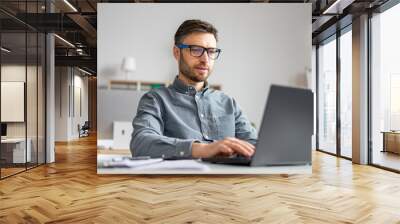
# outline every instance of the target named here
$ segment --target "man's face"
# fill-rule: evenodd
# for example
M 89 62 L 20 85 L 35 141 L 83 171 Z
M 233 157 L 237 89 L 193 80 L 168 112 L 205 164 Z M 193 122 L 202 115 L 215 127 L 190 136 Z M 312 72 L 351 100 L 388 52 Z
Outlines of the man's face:
M 174 45 L 174 55 L 177 60 L 179 64 L 179 70 L 181 74 L 190 80 L 194 82 L 202 82 L 207 80 L 213 69 L 214 64 L 214 60 L 208 57 L 207 51 L 205 51 L 201 57 L 197 57 L 190 55 L 190 48 L 179 49 Z M 182 43 L 188 45 L 195 45 L 207 48 L 216 48 L 216 40 L 213 34 L 209 33 L 192 33 L 187 36 L 183 39 Z

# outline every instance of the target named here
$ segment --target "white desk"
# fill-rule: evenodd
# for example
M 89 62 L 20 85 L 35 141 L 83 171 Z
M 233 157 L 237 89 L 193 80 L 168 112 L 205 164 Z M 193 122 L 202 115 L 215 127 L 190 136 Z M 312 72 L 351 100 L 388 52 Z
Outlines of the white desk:
M 25 149 L 25 138 L 8 138 L 4 139 L 1 139 L 1 144 L 4 145 L 15 145 L 12 149 L 12 154 L 13 160 L 12 158 L 12 163 L 25 163 L 26 157 L 27 159 L 26 163 L 31 161 L 31 145 L 32 143 L 30 138 L 27 138 L 27 143 L 26 152 Z
M 205 164 L 209 169 L 205 171 L 199 170 L 176 169 L 156 170 L 142 170 L 134 168 L 97 168 L 97 173 L 100 174 L 152 174 L 150 175 L 159 174 L 187 174 L 206 175 L 213 174 L 211 175 L 226 174 L 232 175 L 237 174 L 248 174 L 252 175 L 257 174 L 257 175 L 270 174 L 312 174 L 312 165 L 281 166 L 254 167 L 235 165 L 227 165 L 215 164 L 198 161 L 198 163 Z M 104 155 L 98 155 L 98 162 L 102 159 Z M 123 157 L 117 155 L 112 157 L 114 158 Z

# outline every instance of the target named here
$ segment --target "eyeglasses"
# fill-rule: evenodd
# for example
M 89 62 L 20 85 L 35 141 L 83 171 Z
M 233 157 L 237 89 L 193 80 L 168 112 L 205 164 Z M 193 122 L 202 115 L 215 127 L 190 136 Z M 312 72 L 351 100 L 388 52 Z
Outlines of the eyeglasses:
M 201 57 L 204 53 L 206 50 L 207 52 L 208 57 L 214 60 L 216 60 L 219 56 L 222 50 L 217 48 L 205 48 L 201 46 L 195 45 L 193 45 L 179 44 L 175 46 L 181 49 L 189 48 L 191 56 L 197 57 Z

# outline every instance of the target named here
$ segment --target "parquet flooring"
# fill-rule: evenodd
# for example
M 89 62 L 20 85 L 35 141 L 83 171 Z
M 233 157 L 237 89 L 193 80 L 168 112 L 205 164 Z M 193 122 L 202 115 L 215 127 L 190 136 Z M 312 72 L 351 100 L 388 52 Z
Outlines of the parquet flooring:
M 25 170 L 25 166 L 24 168 L 8 168 L 10 167 L 4 168 L 5 167 L 1 168 L 1 173 L 2 177 L 6 177 L 14 174 Z
M 400 223 L 400 175 L 369 166 L 354 165 L 349 161 L 318 152 L 313 152 L 313 175 L 283 175 L 247 176 L 243 175 L 227 176 L 198 176 L 190 175 L 170 176 L 96 175 L 96 138 L 90 137 L 82 140 L 56 146 L 56 163 L 39 167 L 0 181 L 0 223 L 222 223 L 380 223 Z

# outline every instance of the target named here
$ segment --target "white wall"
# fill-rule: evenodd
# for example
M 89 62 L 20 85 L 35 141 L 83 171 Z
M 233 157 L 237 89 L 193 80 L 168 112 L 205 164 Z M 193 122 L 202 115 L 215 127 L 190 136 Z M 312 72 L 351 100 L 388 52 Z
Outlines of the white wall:
M 311 68 L 311 4 L 276 4 L 250 3 L 178 4 L 115 4 L 99 3 L 98 8 L 98 86 L 106 85 L 109 79 L 125 79 L 120 69 L 123 57 L 132 56 L 136 58 L 137 70 L 131 78 L 135 80 L 156 81 L 171 81 L 178 72 L 177 64 L 172 55 L 173 37 L 178 27 L 184 20 L 193 18 L 205 20 L 213 24 L 219 31 L 219 47 L 224 50 L 215 65 L 214 71 L 210 78 L 210 83 L 222 84 L 222 90 L 236 99 L 243 109 L 245 114 L 259 127 L 261 120 L 268 91 L 271 83 L 302 87 L 308 87 Z
M 78 124 L 83 125 L 85 121 L 88 121 L 88 77 L 86 76 L 81 76 L 82 73 L 78 72 L 80 71 L 75 70 L 74 80 L 75 92 L 74 91 L 75 97 L 74 95 L 75 104 L 74 108 L 75 112 L 72 121 L 72 136 L 75 138 L 79 137 L 78 129 L 77 128 Z M 79 100 L 78 94 L 77 90 L 80 90 L 80 98 Z M 79 109 L 79 105 L 80 106 L 82 111 L 80 113 Z M 81 101 L 80 103 L 77 101 Z
M 15 137 L 19 138 L 27 136 L 30 141 L 31 155 L 32 161 L 36 161 L 37 157 L 39 163 L 43 163 L 45 158 L 44 159 L 45 142 L 44 138 L 45 130 L 44 102 L 45 98 L 44 81 L 43 83 L 44 74 L 40 65 L 38 66 L 27 65 L 18 63 L 6 63 L 1 66 L 1 82 L 24 82 L 26 89 L 26 99 L 22 99 L 22 105 L 18 108 L 11 108 L 3 105 L 1 108 L 2 112 L 13 113 L 22 113 L 22 117 L 26 111 L 26 120 L 24 117 L 21 122 L 7 122 L 7 137 L 13 138 Z M 19 94 L 24 95 L 24 89 L 20 90 Z M 7 94 L 0 97 L 4 98 L 8 98 Z M 2 89 L 2 94 L 4 94 L 4 89 Z
M 78 124 L 83 125 L 88 119 L 88 78 L 82 74 L 79 70 L 69 67 L 56 67 L 55 92 L 55 141 L 67 141 L 78 138 Z M 76 105 L 80 103 L 76 101 L 80 98 L 76 98 L 77 93 L 77 89 L 81 90 L 82 117 Z
M 1 65 L 1 81 L 6 81 L 15 82 L 13 81 L 21 82 L 25 82 L 27 85 L 26 78 L 26 74 L 28 74 L 28 83 L 30 88 L 27 88 L 27 112 L 27 122 L 8 122 L 7 133 L 8 137 L 24 137 L 26 131 L 24 126 L 28 125 L 28 137 L 34 133 L 36 134 L 37 125 L 36 124 L 37 120 L 36 107 L 37 98 L 36 93 L 36 80 L 33 80 L 31 76 L 32 74 L 36 74 L 36 66 L 29 66 L 14 64 Z M 9 108 L 1 108 L 1 110 L 9 110 Z M 24 108 L 21 109 L 24 110 Z
M 69 105 L 68 100 L 69 99 L 68 92 L 68 86 L 70 82 L 68 74 L 68 67 L 56 67 L 55 70 L 55 127 L 55 141 L 68 141 L 68 127 L 67 122 L 69 114 L 68 113 L 68 109 Z

